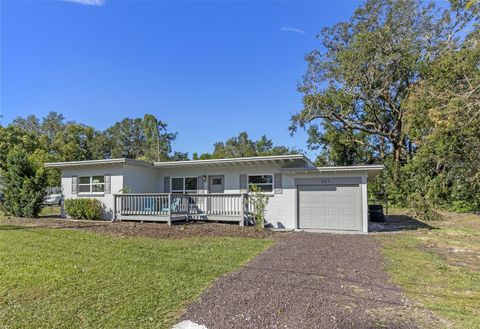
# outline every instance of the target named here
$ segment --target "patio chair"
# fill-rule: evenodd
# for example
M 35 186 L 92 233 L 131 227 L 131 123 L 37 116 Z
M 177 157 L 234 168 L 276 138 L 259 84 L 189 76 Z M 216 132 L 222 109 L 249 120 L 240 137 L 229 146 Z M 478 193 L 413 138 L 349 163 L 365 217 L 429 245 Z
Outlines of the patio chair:
M 156 199 L 153 197 L 149 197 L 144 200 L 144 205 L 143 210 L 147 212 L 153 212 L 155 211 L 157 207 L 156 206 Z
M 173 212 L 178 212 L 181 200 L 182 199 L 178 197 L 174 197 L 176 198 L 173 198 L 170 206 L 170 210 Z M 168 212 L 169 210 L 169 208 L 168 207 L 164 207 L 163 209 L 162 207 L 162 212 Z

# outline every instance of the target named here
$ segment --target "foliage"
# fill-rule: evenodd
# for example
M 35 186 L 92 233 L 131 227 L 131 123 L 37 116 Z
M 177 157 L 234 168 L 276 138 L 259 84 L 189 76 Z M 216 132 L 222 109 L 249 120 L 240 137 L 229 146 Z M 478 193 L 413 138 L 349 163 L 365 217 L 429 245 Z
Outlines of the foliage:
M 97 199 L 89 199 L 79 198 L 77 199 L 66 199 L 64 205 L 67 215 L 75 219 L 83 219 L 96 220 L 101 219 L 102 213 L 103 212 L 102 203 Z
M 29 131 L 25 131 L 14 125 L 9 125 L 11 126 L 5 127 L 0 126 L 0 169 L 4 169 L 7 162 L 7 156 L 14 146 L 21 149 L 30 154 L 40 147 L 39 142 L 35 134 Z
M 265 226 L 265 213 L 269 200 L 269 196 L 263 192 L 259 186 L 255 185 L 250 185 L 250 192 L 249 196 L 251 201 L 253 202 L 254 208 L 254 213 L 255 225 L 262 228 Z
M 3 186 L 2 191 L 4 195 L 1 210 L 8 214 L 19 217 L 31 217 L 36 218 L 41 211 L 42 205 L 46 192 L 46 175 L 43 167 L 36 165 L 27 152 L 19 147 L 14 147 L 7 155 L 5 162 L 1 171 L 2 181 Z
M 479 31 L 475 30 L 466 40 L 459 50 L 453 49 L 446 51 L 436 60 L 424 66 L 424 80 L 416 86 L 408 100 L 406 116 L 406 128 L 418 146 L 418 150 L 413 158 L 404 169 L 406 185 L 410 191 L 421 191 L 429 200 L 437 205 L 458 211 L 480 210 L 480 71 L 477 66 L 480 61 L 480 45 L 478 41 Z
M 373 163 L 378 162 L 374 149 L 368 143 L 366 134 L 364 132 L 346 131 L 337 128 L 329 122 L 322 122 L 323 133 L 318 132 L 319 127 L 316 125 L 311 125 L 308 130 L 309 137 L 307 144 L 310 149 L 320 149 L 321 151 L 315 160 L 316 166 L 345 165 L 354 165 L 360 163 Z
M 299 125 L 303 127 L 312 123 L 326 121 L 339 130 L 367 134 L 358 140 L 366 140 L 380 153 L 392 152 L 395 178 L 398 179 L 399 165 L 411 151 L 409 140 L 403 130 L 404 102 L 411 90 L 413 83 L 419 79 L 419 66 L 433 51 L 432 45 L 440 43 L 445 38 L 440 32 L 443 20 L 434 15 L 432 5 L 424 6 L 418 1 L 370 0 L 357 9 L 349 21 L 339 23 L 323 29 L 321 35 L 324 52 L 316 50 L 307 55 L 308 70 L 299 89 L 303 94 L 304 109 L 292 117 L 293 131 Z M 372 143 L 371 139 L 376 139 L 379 143 Z M 309 133 L 322 133 L 318 130 L 313 131 Z M 354 133 L 352 137 L 356 140 Z
M 219 276 L 235 270 L 269 245 L 272 241 L 260 239 L 228 238 L 196 238 L 176 239 L 126 238 L 94 234 L 78 230 L 67 230 L 32 228 L 27 229 L 17 226 L 0 225 L 0 289 L 2 296 L 0 307 L 0 323 L 6 328 L 171 328 L 186 303 L 195 298 Z
M 411 193 L 409 197 L 408 203 L 410 207 L 409 213 L 413 218 L 418 219 L 425 221 L 430 221 L 441 220 L 442 216 L 436 211 L 432 207 L 425 198 L 425 197 L 418 193 Z
M 131 187 L 126 185 L 124 185 L 124 187 L 117 192 L 120 193 L 131 193 L 132 191 Z
M 290 149 L 284 146 L 274 146 L 272 140 L 268 139 L 265 135 L 256 141 L 250 139 L 247 132 L 242 132 L 236 137 L 231 137 L 225 142 L 218 142 L 214 144 L 214 153 L 204 153 L 200 155 L 196 153 L 192 154 L 194 159 L 207 159 L 230 158 L 261 156 L 279 155 L 299 153 L 299 151 L 294 149 Z
M 292 133 L 299 127 L 306 128 L 309 135 L 308 148 L 321 150 L 316 160 L 318 165 L 346 165 L 370 163 L 384 163 L 387 169 L 370 187 L 370 192 L 380 199 L 382 193 L 388 192 L 388 197 L 398 206 L 408 205 L 410 194 L 419 193 L 430 206 L 471 211 L 480 209 L 480 127 L 479 36 L 480 1 L 451 1 L 449 8 L 439 8 L 435 5 L 417 1 L 367 0 L 348 20 L 323 29 L 320 35 L 324 51 L 315 50 L 305 56 L 309 66 L 299 89 L 303 94 L 304 109 L 292 117 Z
M 0 126 L 0 168 L 4 167 L 7 155 L 14 146 L 18 146 L 30 154 L 36 153 L 34 159 L 38 164 L 47 162 L 64 161 L 75 161 L 124 157 L 136 159 L 143 159 L 149 161 L 188 159 L 188 153 L 175 152 L 171 154 L 171 142 L 175 140 L 177 134 L 167 132 L 167 124 L 159 120 L 154 116 L 147 113 L 143 119 L 139 118 L 134 119 L 126 118 L 104 131 L 100 131 L 90 126 L 73 122 L 67 122 L 62 114 L 55 112 L 51 112 L 46 116 L 40 119 L 34 115 L 30 115 L 25 118 L 17 117 L 6 127 Z M 51 186 L 60 186 L 60 172 L 56 169 L 46 170 L 48 183 Z
M 171 142 L 176 138 L 176 134 L 170 133 L 167 132 L 167 124 L 159 120 L 154 116 L 150 114 L 145 114 L 143 121 L 143 126 L 145 137 L 145 158 L 150 161 L 164 161 L 169 159 L 168 155 L 171 150 Z

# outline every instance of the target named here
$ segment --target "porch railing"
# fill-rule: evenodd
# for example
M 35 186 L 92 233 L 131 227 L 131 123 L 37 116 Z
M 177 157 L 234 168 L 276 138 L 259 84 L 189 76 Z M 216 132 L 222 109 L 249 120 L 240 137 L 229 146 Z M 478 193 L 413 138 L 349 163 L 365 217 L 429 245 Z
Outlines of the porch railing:
M 226 219 L 238 220 L 241 225 L 253 210 L 252 205 L 248 201 L 248 194 L 191 194 L 169 193 L 129 193 L 125 194 L 114 194 L 114 200 L 113 219 L 129 217 L 134 218 L 135 216 L 143 218 L 147 216 L 160 217 L 164 216 L 169 223 L 174 219 L 180 216 L 190 219 L 205 219 L 222 217 Z

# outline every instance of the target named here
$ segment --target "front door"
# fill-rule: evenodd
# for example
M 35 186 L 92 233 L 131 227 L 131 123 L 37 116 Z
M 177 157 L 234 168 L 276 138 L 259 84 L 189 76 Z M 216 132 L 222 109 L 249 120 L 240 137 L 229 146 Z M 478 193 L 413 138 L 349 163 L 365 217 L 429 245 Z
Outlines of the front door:
M 224 176 L 220 175 L 216 175 L 214 176 L 209 176 L 209 192 L 212 193 L 224 193 Z

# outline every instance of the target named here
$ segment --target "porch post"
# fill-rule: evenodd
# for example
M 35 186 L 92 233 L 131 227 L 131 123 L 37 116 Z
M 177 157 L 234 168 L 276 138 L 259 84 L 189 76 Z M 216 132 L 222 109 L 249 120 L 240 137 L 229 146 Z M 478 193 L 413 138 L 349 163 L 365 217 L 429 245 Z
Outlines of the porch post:
M 172 201 L 172 195 L 173 194 L 169 193 L 168 198 L 168 222 L 167 220 L 168 225 L 171 225 L 172 221 L 172 211 L 171 207 Z
M 240 226 L 244 226 L 245 222 L 245 194 L 241 194 L 241 218 L 240 223 L 239 221 Z
M 113 209 L 112 222 L 115 222 L 117 218 L 117 196 L 115 193 L 113 196 Z

